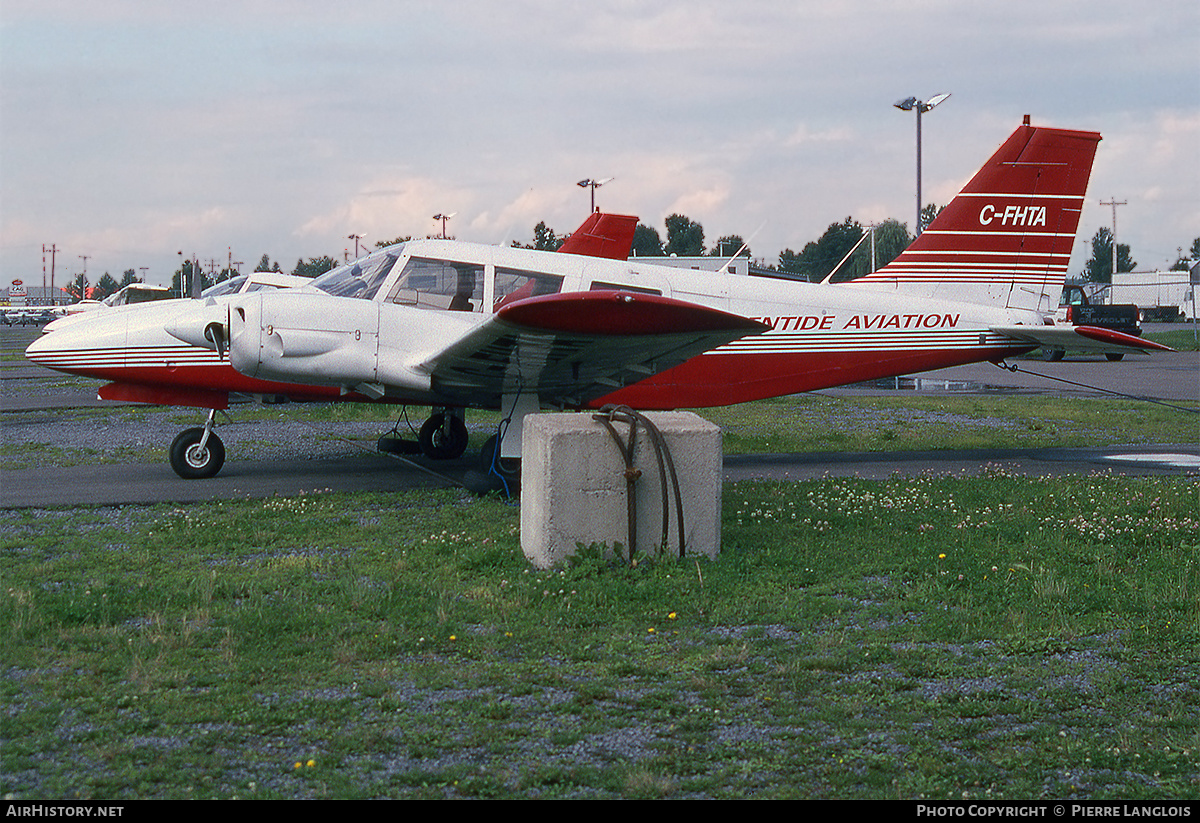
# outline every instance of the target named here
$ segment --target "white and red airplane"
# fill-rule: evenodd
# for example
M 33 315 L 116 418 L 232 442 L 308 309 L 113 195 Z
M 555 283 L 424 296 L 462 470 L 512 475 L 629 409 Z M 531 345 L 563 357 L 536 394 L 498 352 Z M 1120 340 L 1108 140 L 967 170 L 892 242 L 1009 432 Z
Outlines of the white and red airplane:
M 171 466 L 183 477 L 212 477 L 224 462 L 224 448 L 213 430 L 216 409 L 226 409 L 231 393 L 302 400 L 359 401 L 432 406 L 419 441 L 430 458 L 458 457 L 466 448 L 465 408 L 500 409 L 503 420 L 496 441 L 501 457 L 519 457 L 521 420 L 543 408 L 588 409 L 615 402 L 646 411 L 724 405 L 981 361 L 997 361 L 1044 346 L 1121 353 L 1169 348 L 1136 337 L 1091 327 L 1055 326 L 1054 319 L 1100 134 L 1032 126 L 1025 120 L 927 229 L 892 264 L 852 281 L 815 283 L 656 266 L 653 258 L 626 259 L 636 217 L 593 214 L 558 253 L 440 240 L 417 240 L 381 249 L 300 288 L 161 303 L 85 319 L 29 345 L 28 359 L 54 369 L 106 379 L 100 398 L 209 408 L 207 424 L 184 431 L 171 447 Z M 485 466 L 498 448 L 489 443 Z

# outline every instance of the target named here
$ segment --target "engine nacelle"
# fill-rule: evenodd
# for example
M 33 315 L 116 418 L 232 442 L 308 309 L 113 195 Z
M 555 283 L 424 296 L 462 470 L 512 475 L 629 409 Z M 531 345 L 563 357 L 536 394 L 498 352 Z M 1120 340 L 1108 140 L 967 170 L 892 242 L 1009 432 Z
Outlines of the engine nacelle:
M 228 334 L 230 364 L 238 371 L 253 378 L 283 382 L 338 386 L 379 396 L 382 389 L 393 388 L 404 392 L 431 392 L 431 376 L 418 365 L 439 349 L 449 334 L 461 333 L 460 324 L 446 319 L 446 313 L 309 292 L 277 291 L 247 295 L 230 303 Z
M 210 298 L 203 303 L 195 302 L 174 318 L 163 325 L 165 331 L 175 338 L 194 346 L 224 353 L 228 339 L 228 306 Z

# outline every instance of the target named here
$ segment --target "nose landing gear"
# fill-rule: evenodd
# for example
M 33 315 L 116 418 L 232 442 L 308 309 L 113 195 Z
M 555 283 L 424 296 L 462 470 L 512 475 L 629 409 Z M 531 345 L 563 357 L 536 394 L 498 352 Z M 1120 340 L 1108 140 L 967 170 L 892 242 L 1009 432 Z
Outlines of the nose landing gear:
M 170 447 L 170 463 L 173 469 L 182 479 L 200 479 L 214 477 L 223 466 L 225 459 L 225 448 L 220 438 L 212 431 L 215 419 L 215 410 L 210 410 L 205 426 L 186 429 L 177 436 Z

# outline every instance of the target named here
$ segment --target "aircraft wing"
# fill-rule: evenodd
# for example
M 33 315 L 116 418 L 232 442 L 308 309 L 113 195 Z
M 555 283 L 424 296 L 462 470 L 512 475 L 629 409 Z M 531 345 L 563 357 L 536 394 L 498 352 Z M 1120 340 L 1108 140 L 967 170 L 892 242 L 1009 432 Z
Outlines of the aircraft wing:
M 1104 328 L 1087 326 L 1020 326 L 991 327 L 990 331 L 1039 346 L 1050 348 L 1112 353 L 1123 353 L 1134 352 L 1147 355 L 1150 351 L 1176 351 L 1167 346 L 1124 333 Z
M 596 291 L 542 295 L 508 303 L 486 317 L 470 312 L 442 311 L 293 290 L 247 294 L 229 304 L 190 311 L 169 325 L 168 333 L 201 348 L 220 349 L 219 340 L 226 339 L 230 365 L 246 377 L 283 383 L 336 386 L 377 399 L 388 396 L 437 405 L 497 407 L 504 395 L 535 394 L 547 405 L 577 406 L 675 366 L 692 357 L 742 337 L 767 331 L 769 327 L 756 320 L 657 295 L 619 291 Z M 221 313 L 228 318 L 228 329 L 212 329 L 222 323 Z
M 675 366 L 692 357 L 736 339 L 767 331 L 770 327 L 750 319 L 694 304 L 655 295 L 615 291 L 597 291 L 538 296 L 505 305 L 487 320 L 421 363 L 418 369 L 430 373 L 433 390 L 442 396 L 461 398 L 464 404 L 497 403 L 504 394 L 535 392 L 546 402 L 577 406 Z

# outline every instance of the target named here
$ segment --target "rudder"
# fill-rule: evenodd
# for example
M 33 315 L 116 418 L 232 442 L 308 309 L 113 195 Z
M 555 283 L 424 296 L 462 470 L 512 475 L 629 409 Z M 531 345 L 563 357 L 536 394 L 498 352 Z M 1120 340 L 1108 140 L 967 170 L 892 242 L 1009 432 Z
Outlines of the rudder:
M 1099 133 L 1029 126 L 1027 118 L 918 238 L 903 253 L 885 267 L 845 285 L 874 288 L 887 287 L 916 296 L 976 303 L 1012 309 L 1052 313 L 1056 308 L 1073 247 L 1095 152 L 1100 137 Z

